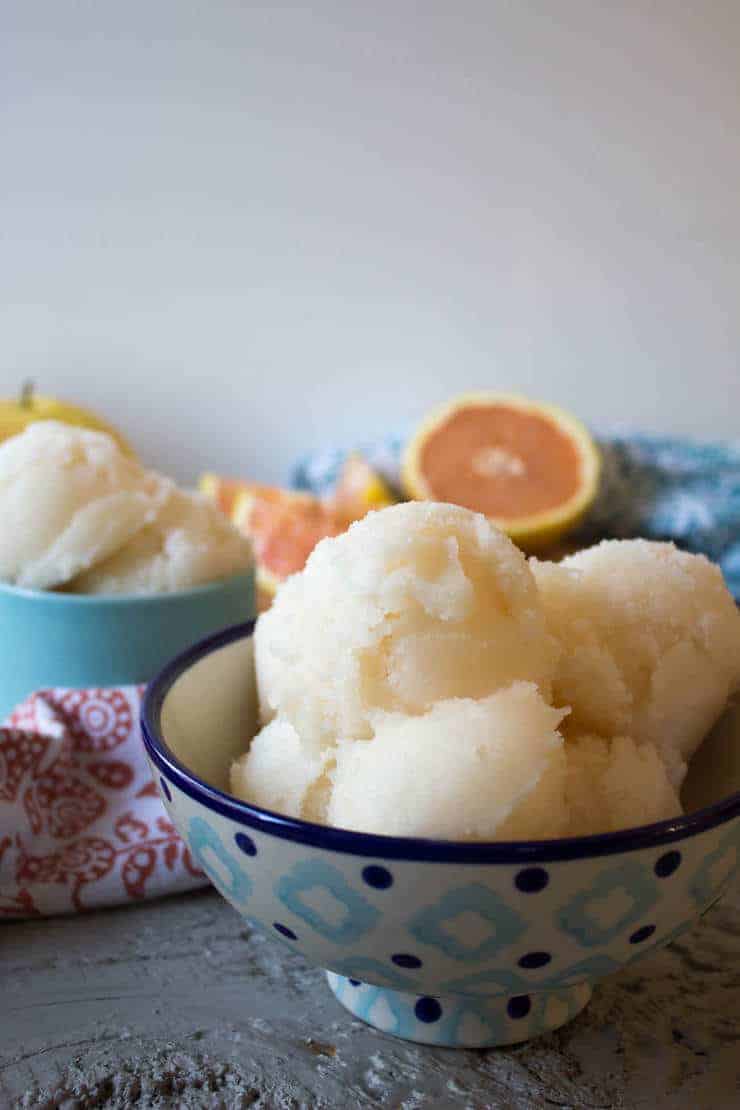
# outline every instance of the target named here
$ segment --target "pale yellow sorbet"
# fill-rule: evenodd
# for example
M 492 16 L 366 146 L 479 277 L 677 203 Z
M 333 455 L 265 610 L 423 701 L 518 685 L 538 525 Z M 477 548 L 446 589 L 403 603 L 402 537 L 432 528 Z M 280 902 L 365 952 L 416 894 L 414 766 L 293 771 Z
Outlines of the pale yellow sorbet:
M 313 551 L 304 570 L 282 585 L 270 610 L 260 617 L 254 638 L 261 711 L 265 722 L 280 713 L 315 752 L 342 739 L 372 736 L 371 714 L 378 710 L 419 714 L 446 698 L 481 698 L 517 680 L 532 681 L 548 696 L 556 664 L 557 646 L 547 633 L 534 579 L 523 554 L 482 516 L 458 506 L 413 502 L 369 514 L 342 535 L 321 541 Z
M 570 706 L 569 732 L 632 737 L 636 742 L 652 744 L 660 752 L 675 785 L 680 785 L 688 762 L 740 681 L 740 614 L 717 566 L 701 555 L 686 553 L 667 543 L 633 540 L 609 541 L 567 557 L 559 564 L 531 561 L 550 631 L 562 647 L 553 689 L 555 703 Z
M 0 443 L 0 580 L 26 588 L 45 589 L 57 588 L 117 550 L 158 514 L 168 491 L 168 484 L 123 453 L 115 441 L 108 435 L 53 421 L 33 422 L 22 433 Z
M 650 744 L 638 745 L 627 736 L 608 739 L 587 735 L 568 740 L 565 745 L 566 763 L 566 806 L 568 814 L 567 831 L 569 835 L 588 835 L 648 824 L 677 816 L 682 812 L 680 800 L 657 750 Z
M 479 514 L 451 505 L 417 502 L 373 513 L 342 536 L 321 542 L 303 569 L 279 590 L 272 609 L 260 617 L 254 638 L 262 728 L 232 770 L 232 792 L 253 804 L 295 817 L 368 833 L 454 840 L 534 840 L 602 833 L 672 818 L 682 813 L 678 791 L 689 759 L 740 679 L 740 617 L 717 568 L 702 557 L 678 552 L 672 545 L 640 542 L 605 543 L 555 564 L 526 560 L 508 539 Z
M 342 827 L 381 834 L 467 840 L 553 837 L 566 831 L 564 744 L 557 727 L 564 713 L 547 705 L 534 684 L 519 682 L 479 700 L 455 699 L 440 701 L 423 715 L 386 714 L 377 716 L 372 740 L 338 744 L 332 790 L 327 808 L 328 823 Z
M 105 561 L 99 562 L 73 581 L 69 588 L 76 592 L 91 594 L 121 594 L 168 593 L 223 579 L 251 567 L 252 557 L 250 542 L 237 531 L 216 505 L 198 493 L 182 491 L 172 486 L 157 516 Z
M 560 834 L 566 826 L 564 745 L 557 726 L 566 713 L 547 704 L 558 651 L 546 628 L 533 577 L 521 552 L 483 517 L 458 506 L 412 502 L 373 513 L 341 536 L 319 543 L 304 568 L 279 590 L 272 609 L 260 617 L 254 641 L 263 727 L 232 771 L 232 791 L 257 805 L 286 814 L 368 832 L 470 839 Z
M 172 481 L 147 469 L 122 451 L 117 442 L 107 434 L 52 421 L 31 423 L 24 431 L 0 444 L 0 581 L 25 588 L 95 594 L 155 594 L 172 592 L 219 580 L 252 567 L 251 544 L 214 505 L 200 495 L 179 490 Z

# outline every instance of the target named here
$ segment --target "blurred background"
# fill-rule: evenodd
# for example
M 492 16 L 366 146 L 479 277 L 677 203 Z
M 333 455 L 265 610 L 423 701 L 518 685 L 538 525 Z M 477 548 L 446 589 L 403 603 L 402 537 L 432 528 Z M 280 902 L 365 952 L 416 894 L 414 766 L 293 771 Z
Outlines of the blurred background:
M 568 406 L 596 427 L 641 428 L 711 438 L 736 437 L 740 405 L 740 7 L 735 0 L 629 2 L 461 0 L 283 3 L 10 0 L 0 6 L 0 392 L 6 395 L 31 376 L 41 389 L 94 407 L 119 424 L 149 462 L 187 481 L 205 467 L 278 481 L 296 456 L 329 443 L 356 443 L 397 429 L 439 400 L 466 388 L 512 388 Z

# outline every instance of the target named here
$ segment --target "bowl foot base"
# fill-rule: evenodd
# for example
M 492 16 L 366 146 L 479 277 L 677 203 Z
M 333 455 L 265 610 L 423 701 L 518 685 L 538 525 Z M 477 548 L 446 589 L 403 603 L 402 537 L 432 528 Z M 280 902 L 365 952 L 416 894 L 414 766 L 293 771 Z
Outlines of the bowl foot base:
M 554 1030 L 570 1021 L 587 1005 L 592 993 L 590 985 L 583 983 L 553 991 L 510 998 L 506 996 L 422 996 L 359 982 L 328 971 L 327 978 L 331 989 L 338 1000 L 351 1014 L 382 1032 L 416 1042 L 448 1047 L 473 1048 L 500 1046 L 518 1043 Z

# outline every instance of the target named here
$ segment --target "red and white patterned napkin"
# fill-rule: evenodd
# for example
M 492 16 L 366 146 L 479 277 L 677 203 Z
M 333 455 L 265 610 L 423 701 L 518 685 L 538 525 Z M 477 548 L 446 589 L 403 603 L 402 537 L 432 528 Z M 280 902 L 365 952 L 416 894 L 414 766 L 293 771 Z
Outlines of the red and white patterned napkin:
M 52 689 L 36 692 L 17 708 L 0 729 L 0 919 L 66 913 L 140 900 L 195 888 L 207 883 L 166 815 L 146 760 L 139 722 L 143 686 L 96 689 Z

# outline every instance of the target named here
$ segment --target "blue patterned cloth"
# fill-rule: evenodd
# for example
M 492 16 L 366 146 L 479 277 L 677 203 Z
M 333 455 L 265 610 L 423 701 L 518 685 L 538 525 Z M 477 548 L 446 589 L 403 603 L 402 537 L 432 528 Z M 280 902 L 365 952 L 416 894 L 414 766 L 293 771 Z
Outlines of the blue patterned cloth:
M 675 542 L 688 550 L 705 553 L 720 565 L 732 594 L 740 601 L 740 443 L 707 443 L 641 434 L 599 436 L 605 464 L 598 499 L 574 538 L 579 543 L 592 543 L 604 537 L 621 538 L 638 536 Z M 330 493 L 349 450 L 333 447 L 297 462 L 291 476 L 292 487 L 322 494 Z M 398 489 L 400 455 L 406 436 L 397 434 L 356 448 L 394 487 Z

